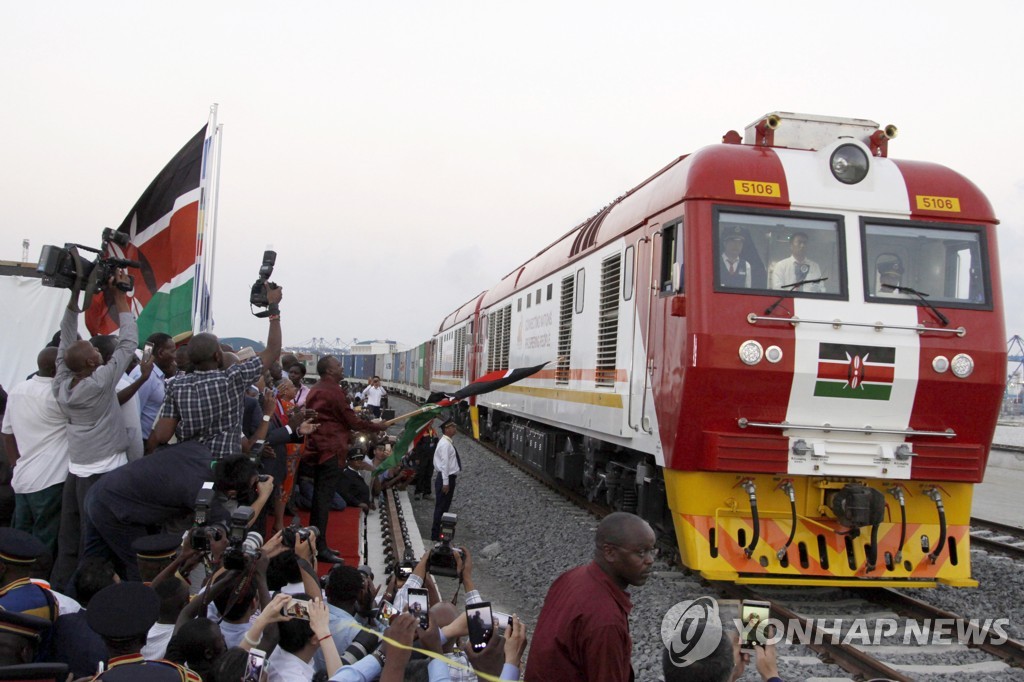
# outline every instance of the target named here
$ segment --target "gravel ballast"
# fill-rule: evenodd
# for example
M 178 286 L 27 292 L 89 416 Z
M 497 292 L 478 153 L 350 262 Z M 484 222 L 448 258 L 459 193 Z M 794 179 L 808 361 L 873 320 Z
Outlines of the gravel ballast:
M 518 614 L 533 631 L 549 586 L 562 572 L 591 561 L 597 519 L 461 433 L 454 438 L 463 464 L 451 511 L 459 515 L 454 544 L 468 546 L 474 555 L 474 580 L 484 599 L 492 602 L 494 609 Z M 659 559 L 646 586 L 630 588 L 633 607 L 630 623 L 633 640 L 633 662 L 638 681 L 661 681 L 661 622 L 668 609 L 678 602 L 706 595 L 722 598 L 713 586 Z M 913 596 L 960 615 L 982 618 L 1010 618 L 1009 635 L 1018 639 L 1024 636 L 1021 619 L 1015 615 L 1024 601 L 1024 580 L 1020 566 L 1003 557 L 976 551 L 972 553 L 974 575 L 982 585 L 976 589 L 939 588 L 930 590 L 909 590 Z M 783 680 L 846 677 L 839 668 L 818 663 L 809 648 L 782 643 L 778 646 L 780 674 Z M 428 537 L 433 510 L 433 499 L 412 502 L 421 535 Z M 1004 673 L 959 674 L 945 679 L 997 680 L 1024 679 L 1023 671 L 1013 669 Z M 414 405 L 391 396 L 392 405 L 399 414 L 414 409 Z M 454 580 L 439 579 L 443 597 L 450 598 L 455 588 Z M 979 661 L 976 651 L 963 652 L 963 661 Z M 741 680 L 760 680 L 760 676 L 749 668 Z

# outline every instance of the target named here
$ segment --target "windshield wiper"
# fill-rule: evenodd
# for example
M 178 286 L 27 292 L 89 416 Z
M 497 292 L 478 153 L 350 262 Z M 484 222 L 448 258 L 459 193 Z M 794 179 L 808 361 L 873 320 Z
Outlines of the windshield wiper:
M 927 300 L 928 294 L 909 287 L 881 283 L 883 288 L 894 290 L 903 293 L 908 293 L 917 297 L 921 303 L 931 311 L 937 318 L 943 326 L 948 326 L 949 322 L 948 318 L 941 312 L 937 308 L 934 304 Z
M 824 282 L 829 278 L 818 278 L 813 280 L 802 280 L 799 282 L 795 282 L 792 284 L 782 285 L 782 289 L 791 289 L 787 293 L 783 294 L 776 299 L 774 303 L 765 308 L 765 314 L 770 315 L 779 305 L 784 300 L 793 296 L 793 291 L 797 289 L 797 287 L 802 287 L 806 284 L 817 284 L 820 282 Z M 787 307 L 785 312 L 790 312 L 791 316 L 793 314 Z
M 814 284 L 826 281 L 830 278 L 827 277 L 818 277 L 820 278 L 802 280 L 797 282 L 783 285 L 781 288 L 786 289 L 795 289 L 806 284 Z

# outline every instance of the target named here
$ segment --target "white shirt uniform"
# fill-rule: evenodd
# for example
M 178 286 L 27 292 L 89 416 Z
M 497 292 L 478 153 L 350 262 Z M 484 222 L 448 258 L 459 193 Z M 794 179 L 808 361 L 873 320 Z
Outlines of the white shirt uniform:
M 456 450 L 452 441 L 447 435 L 442 435 L 435 450 L 433 462 L 435 470 L 442 474 L 443 485 L 450 485 L 450 477 L 459 473 L 460 469 Z
M 817 279 L 823 276 L 817 263 L 806 258 L 801 265 L 791 256 L 776 263 L 772 270 L 772 289 L 783 289 L 785 285 L 807 280 Z M 820 293 L 825 292 L 825 282 L 800 286 L 793 290 L 797 291 L 812 292 Z M 806 268 L 806 274 L 803 273 L 803 268 Z
M 11 485 L 15 493 L 24 494 L 38 492 L 66 480 L 68 472 L 67 418 L 60 409 L 52 390 L 52 378 L 35 376 L 28 380 L 16 385 L 9 394 L 6 412 L 3 419 L 2 433 L 15 435 L 20 456 L 14 469 Z
M 362 396 L 367 406 L 372 406 L 379 407 L 381 403 L 381 399 L 388 394 L 387 393 L 384 388 L 371 385 L 362 390 Z

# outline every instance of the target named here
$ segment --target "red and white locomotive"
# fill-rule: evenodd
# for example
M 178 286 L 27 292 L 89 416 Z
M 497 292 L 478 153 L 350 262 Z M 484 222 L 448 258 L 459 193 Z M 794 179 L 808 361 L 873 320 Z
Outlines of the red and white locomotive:
M 888 159 L 886 146 L 897 130 L 864 120 L 775 113 L 692 154 L 678 158 L 448 316 L 432 340 L 418 351 L 426 388 L 451 392 L 490 370 L 554 362 L 529 379 L 477 398 L 482 431 L 550 476 L 616 508 L 637 512 L 665 532 L 673 527 L 683 563 L 709 578 L 758 583 L 971 585 L 968 530 L 973 485 L 982 479 L 1003 391 L 1006 349 L 993 210 L 973 183 L 941 165 Z

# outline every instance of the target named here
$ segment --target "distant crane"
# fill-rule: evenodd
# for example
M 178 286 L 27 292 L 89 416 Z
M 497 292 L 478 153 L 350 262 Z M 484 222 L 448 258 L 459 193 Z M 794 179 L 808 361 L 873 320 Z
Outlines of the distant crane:
M 332 340 L 329 340 L 323 337 L 314 337 L 298 344 L 289 345 L 287 350 L 311 353 L 318 356 L 329 355 L 349 354 L 349 344 L 345 343 L 338 337 Z
M 1024 340 L 1020 335 L 1015 335 L 1008 340 L 1008 356 L 1007 361 L 1013 368 L 1009 373 L 1010 378 L 1019 373 L 1024 374 Z

